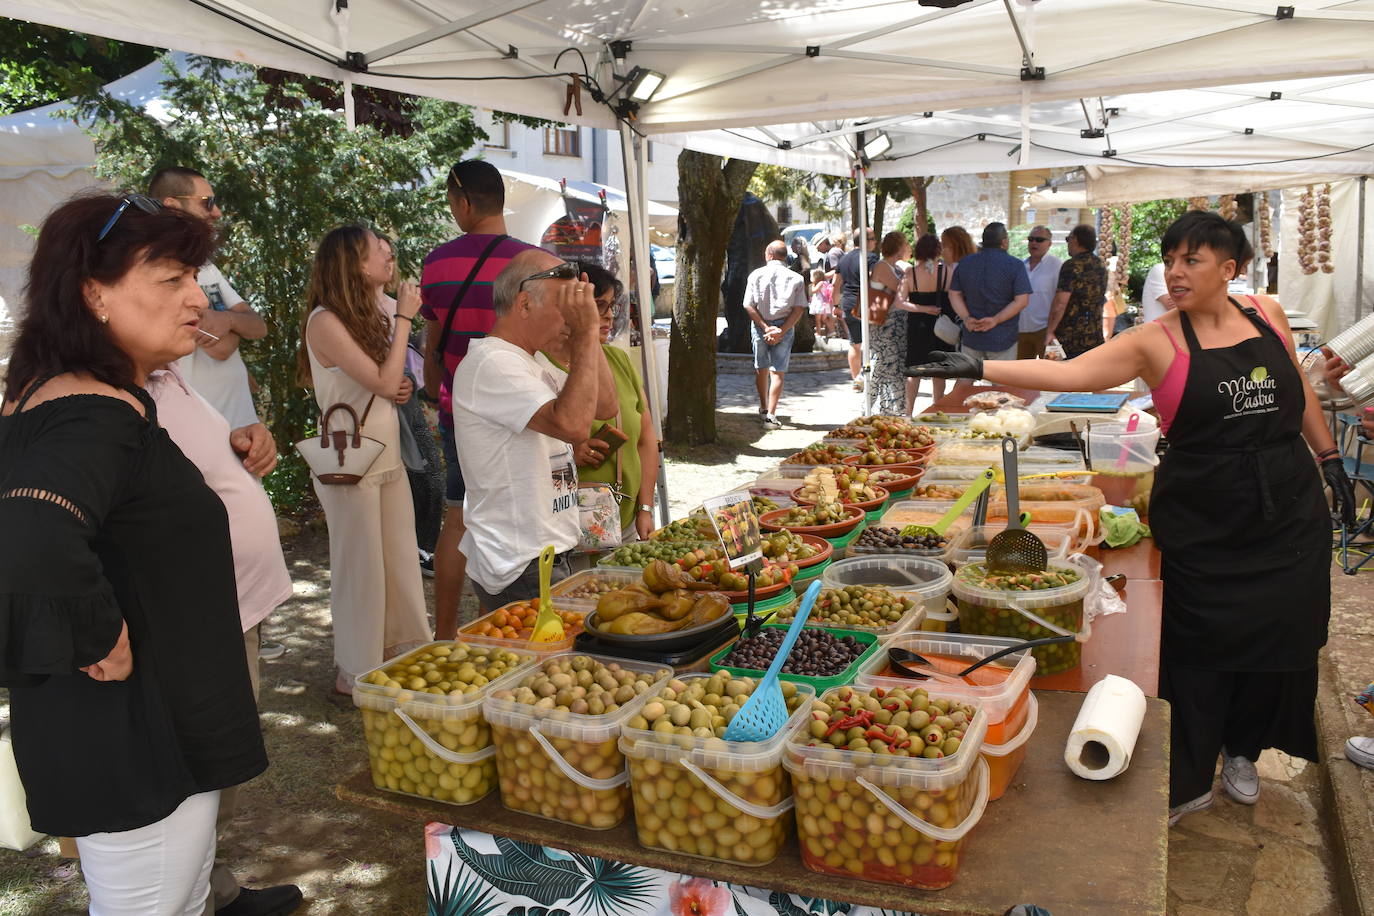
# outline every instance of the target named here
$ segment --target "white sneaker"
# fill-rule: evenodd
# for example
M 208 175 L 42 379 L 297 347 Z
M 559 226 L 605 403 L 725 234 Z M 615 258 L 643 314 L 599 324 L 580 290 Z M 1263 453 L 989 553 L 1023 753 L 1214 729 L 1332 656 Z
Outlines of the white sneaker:
M 1228 795 L 1239 804 L 1254 805 L 1257 801 L 1260 790 L 1259 777 L 1254 763 L 1243 757 L 1232 757 L 1223 752 L 1222 784 Z
M 783 426 L 776 416 L 771 414 L 763 416 L 763 426 L 773 429 L 779 429 Z
M 281 657 L 286 651 L 285 645 L 275 642 L 265 641 L 260 643 L 259 654 L 259 658 L 263 660 L 272 660 Z
M 1347 740 L 1345 748 L 1345 756 L 1351 762 L 1368 769 L 1374 769 L 1374 737 L 1352 737 Z
M 1204 794 L 1190 801 L 1171 808 L 1169 812 L 1168 826 L 1173 826 L 1186 815 L 1210 808 L 1214 801 L 1214 793 L 1210 790 Z

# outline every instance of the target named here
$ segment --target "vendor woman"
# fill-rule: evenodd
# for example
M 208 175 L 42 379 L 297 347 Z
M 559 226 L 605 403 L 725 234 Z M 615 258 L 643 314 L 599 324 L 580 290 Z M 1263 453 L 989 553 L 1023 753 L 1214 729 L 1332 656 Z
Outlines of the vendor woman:
M 1331 486 L 1333 503 L 1348 522 L 1353 512 L 1353 492 L 1317 401 L 1298 365 L 1286 316 L 1275 301 L 1262 297 L 1228 297 L 1227 288 L 1249 249 L 1239 228 L 1211 212 L 1191 211 L 1170 226 L 1161 243 L 1168 291 L 1177 308 L 1068 362 L 1037 360 L 987 362 L 965 353 L 932 352 L 927 363 L 907 370 L 913 376 L 966 378 L 1050 391 L 1090 391 L 1110 388 L 1141 377 L 1150 385 L 1169 447 L 1158 469 L 1151 499 L 1150 524 L 1162 554 L 1163 614 L 1159 684 L 1161 697 L 1171 702 L 1170 822 L 1212 805 L 1216 756 L 1223 756 L 1223 787 L 1235 801 L 1253 805 L 1260 789 L 1254 762 L 1266 746 L 1311 760 L 1318 758 L 1314 716 L 1318 650 L 1326 643 L 1329 612 L 1331 525 L 1321 479 Z

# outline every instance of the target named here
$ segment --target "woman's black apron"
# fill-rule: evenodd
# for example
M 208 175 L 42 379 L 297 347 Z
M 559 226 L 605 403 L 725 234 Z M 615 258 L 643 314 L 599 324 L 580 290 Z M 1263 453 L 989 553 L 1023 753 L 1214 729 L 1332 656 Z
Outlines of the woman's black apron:
M 1185 312 L 1179 318 L 1191 357 L 1185 389 L 1167 437 L 1169 446 L 1156 475 L 1149 520 L 1162 556 L 1163 604 L 1162 665 L 1228 671 L 1296 671 L 1313 668 L 1326 638 L 1330 606 L 1331 523 L 1316 467 L 1300 433 L 1305 401 L 1302 379 L 1278 334 L 1256 312 L 1233 301 L 1259 330 L 1259 336 L 1226 348 L 1202 349 Z

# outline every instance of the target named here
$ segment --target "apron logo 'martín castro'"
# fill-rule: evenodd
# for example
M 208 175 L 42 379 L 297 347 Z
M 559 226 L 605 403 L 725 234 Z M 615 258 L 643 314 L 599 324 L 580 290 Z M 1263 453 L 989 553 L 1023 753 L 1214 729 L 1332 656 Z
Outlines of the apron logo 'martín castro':
M 1231 398 L 1233 411 L 1223 419 L 1248 414 L 1266 413 L 1275 409 L 1275 401 L 1276 379 L 1269 376 L 1267 368 L 1259 365 L 1251 371 L 1248 377 L 1242 376 L 1218 383 L 1218 392 Z

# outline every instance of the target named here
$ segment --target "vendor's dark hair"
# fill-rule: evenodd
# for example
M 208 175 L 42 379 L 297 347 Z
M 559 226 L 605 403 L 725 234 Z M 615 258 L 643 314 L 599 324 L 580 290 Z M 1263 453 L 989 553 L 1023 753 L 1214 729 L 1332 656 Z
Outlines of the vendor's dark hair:
M 102 240 L 96 237 L 125 199 L 117 195 L 97 194 L 74 197 L 52 211 L 43 223 L 30 264 L 25 292 L 26 308 L 10 358 L 4 398 L 14 401 L 32 381 L 69 371 L 83 372 L 106 384 L 123 388 L 134 381 L 134 365 L 88 306 L 83 287 L 88 279 L 112 285 L 139 263 L 164 258 L 197 269 L 208 260 L 215 247 L 215 231 L 207 221 L 170 207 L 149 214 L 135 205 L 127 206 Z
M 604 294 L 608 289 L 613 289 L 613 298 L 619 298 L 623 292 L 624 284 L 608 270 L 602 266 L 593 262 L 585 261 L 577 262 L 579 271 L 587 276 L 589 282 L 593 285 L 594 295 L 598 297 Z
M 1190 210 L 1181 216 L 1169 226 L 1161 240 L 1160 253 L 1162 258 L 1179 249 L 1188 254 L 1205 247 L 1215 252 L 1221 260 L 1235 260 L 1238 269 L 1244 252 L 1242 245 L 1245 236 L 1238 226 L 1215 212 L 1199 210 Z

